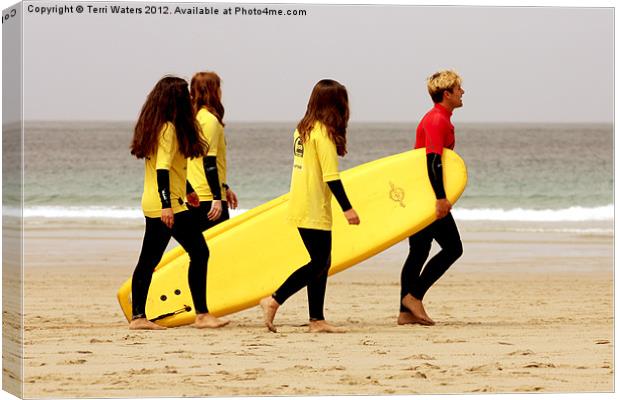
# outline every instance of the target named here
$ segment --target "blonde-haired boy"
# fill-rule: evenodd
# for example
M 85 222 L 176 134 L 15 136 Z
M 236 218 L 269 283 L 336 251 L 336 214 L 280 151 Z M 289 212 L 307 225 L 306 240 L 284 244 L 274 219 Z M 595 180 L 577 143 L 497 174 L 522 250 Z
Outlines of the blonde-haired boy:
M 454 127 L 450 120 L 453 110 L 462 106 L 462 96 L 464 92 L 461 86 L 462 79 L 454 70 L 443 70 L 431 75 L 427 80 L 428 90 L 435 106 L 422 118 L 417 128 L 415 148 L 426 148 L 427 160 L 427 169 L 430 181 L 436 196 L 436 221 L 409 238 L 410 249 L 401 274 L 401 300 L 398 324 L 411 324 L 434 325 L 435 323 L 425 311 L 422 300 L 427 291 L 462 254 L 463 250 L 457 226 L 450 212 L 451 204 L 447 199 L 444 188 L 441 158 L 444 148 L 453 149 L 455 144 Z M 441 248 L 440 252 L 430 259 L 422 271 L 422 269 L 429 255 L 433 239 L 437 241 Z

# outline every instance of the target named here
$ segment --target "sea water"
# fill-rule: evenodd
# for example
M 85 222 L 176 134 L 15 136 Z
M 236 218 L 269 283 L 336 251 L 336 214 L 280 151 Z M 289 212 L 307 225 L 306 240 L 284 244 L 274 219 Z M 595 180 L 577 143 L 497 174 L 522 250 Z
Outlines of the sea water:
M 613 217 L 613 124 L 469 124 L 456 122 L 456 150 L 466 162 L 468 169 L 468 186 L 454 209 L 455 218 L 462 220 L 491 221 L 611 221 Z M 26 122 L 24 126 L 24 217 L 33 223 L 43 223 L 51 219 L 79 219 L 86 223 L 142 221 L 140 202 L 143 186 L 144 162 L 131 156 L 129 150 L 133 129 L 132 122 Z M 293 152 L 292 134 L 296 123 L 229 123 L 225 126 L 227 145 L 228 173 L 227 182 L 238 195 L 240 211 L 250 209 L 289 191 Z M 340 169 L 344 170 L 369 161 L 411 149 L 415 140 L 416 123 L 351 123 L 348 132 L 348 154 L 340 160 Z M 19 135 L 18 130 L 6 129 L 2 135 Z

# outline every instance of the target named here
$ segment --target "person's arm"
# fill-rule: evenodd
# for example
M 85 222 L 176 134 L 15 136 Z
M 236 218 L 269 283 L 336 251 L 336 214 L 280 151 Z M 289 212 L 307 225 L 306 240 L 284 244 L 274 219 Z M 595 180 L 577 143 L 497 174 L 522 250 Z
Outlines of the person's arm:
M 443 182 L 443 177 L 441 155 L 434 153 L 429 153 L 427 156 L 427 169 L 429 178 L 436 197 L 436 216 L 438 220 L 448 215 L 452 207 L 451 203 L 447 200 Z
M 157 181 L 158 191 L 160 199 L 162 205 L 162 209 L 171 208 L 170 187 L 169 170 L 161 169 L 157 169 L 156 173 L 157 175 Z
M 211 204 L 211 208 L 208 213 L 207 216 L 209 220 L 214 221 L 220 218 L 222 212 L 221 195 L 221 190 L 217 168 L 216 156 L 207 156 L 203 158 L 203 164 L 205 175 L 213 197 Z
M 222 200 L 221 190 L 218 173 L 216 156 L 207 156 L 203 158 L 203 165 L 205 173 L 206 178 L 214 200 Z
M 444 145 L 444 140 L 448 127 L 445 120 L 441 118 L 432 118 L 424 127 L 426 134 L 427 170 L 430 182 L 435 194 L 436 199 L 436 213 L 437 219 L 441 219 L 447 215 L 451 208 L 451 203 L 447 200 L 443 180 L 442 156 Z
M 200 201 L 199 197 L 196 193 L 189 180 L 186 180 L 186 197 L 187 203 L 191 205 L 193 207 L 199 207 L 200 203 Z
M 427 153 L 427 170 L 430 181 L 436 197 L 438 200 L 446 198 L 443 180 L 442 164 L 441 155 L 436 153 Z
M 360 219 L 358 215 L 351 205 L 347 197 L 340 179 L 338 169 L 338 157 L 335 144 L 325 135 L 319 134 L 315 139 L 315 143 L 319 162 L 323 176 L 323 180 L 328 186 L 336 198 L 343 211 L 345 217 L 349 224 L 356 225 L 360 224 Z
M 238 205 L 238 199 L 236 194 L 230 187 L 227 183 L 223 183 L 222 186 L 224 187 L 225 191 L 226 198 L 228 205 L 228 207 L 232 209 L 236 209 Z
M 174 221 L 174 214 L 172 209 L 170 191 L 170 187 L 169 170 L 159 169 L 156 170 L 157 176 L 157 181 L 158 191 L 160 199 L 162 206 L 162 211 L 161 220 L 168 228 L 172 228 Z
M 158 191 L 162 205 L 162 209 L 161 220 L 168 228 L 172 228 L 174 221 L 174 213 L 172 208 L 172 204 L 170 182 L 170 176 L 169 172 L 171 165 L 173 156 L 177 150 L 175 141 L 176 131 L 172 124 L 166 123 L 162 130 L 158 139 L 156 170 Z
M 208 219 L 213 221 L 220 218 L 222 210 L 222 206 L 221 202 L 222 196 L 217 167 L 217 153 L 219 145 L 219 140 L 221 140 L 221 125 L 214 115 L 204 109 L 199 112 L 198 118 L 201 126 L 201 130 L 205 138 L 209 143 L 209 150 L 207 154 L 203 159 L 203 166 L 207 183 L 213 196 L 213 200 L 211 203 L 211 208 L 207 215 Z
M 333 194 L 337 200 L 343 212 L 349 211 L 352 207 L 344 189 L 341 179 L 336 180 L 328 181 L 327 184 Z
M 329 181 L 327 183 L 334 196 L 337 200 L 349 224 L 356 225 L 360 224 L 360 220 L 358 215 L 351 205 L 345 191 L 341 179 Z

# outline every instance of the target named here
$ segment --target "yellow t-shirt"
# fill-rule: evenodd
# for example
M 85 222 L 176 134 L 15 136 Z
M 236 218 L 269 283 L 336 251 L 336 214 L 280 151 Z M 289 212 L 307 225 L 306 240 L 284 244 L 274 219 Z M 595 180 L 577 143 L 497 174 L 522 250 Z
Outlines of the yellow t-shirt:
M 336 147 L 329 137 L 325 126 L 321 122 L 316 122 L 306 142 L 302 143 L 298 131 L 294 131 L 294 163 L 291 181 L 289 204 L 289 220 L 294 223 L 297 227 L 322 230 L 331 230 L 332 223 L 331 202 L 332 194 L 326 182 L 340 179 L 338 169 L 338 159 Z
M 226 145 L 223 127 L 215 116 L 204 107 L 199 110 L 196 117 L 201 127 L 203 137 L 209 144 L 209 150 L 206 156 L 215 156 L 218 173 L 218 177 L 221 187 L 222 199 L 226 200 L 223 184 L 226 183 Z M 203 157 L 188 160 L 188 173 L 187 178 L 199 197 L 200 201 L 211 201 L 213 198 L 206 176 L 203 163 Z
M 169 170 L 170 184 L 170 195 L 173 212 L 176 213 L 187 210 L 184 200 L 186 193 L 187 160 L 179 151 L 178 141 L 175 128 L 172 123 L 167 122 L 164 126 L 159 134 L 157 152 L 154 156 L 147 157 L 145 161 L 145 168 L 144 189 L 142 199 L 142 206 L 143 212 L 146 217 L 157 218 L 161 217 L 162 206 L 158 191 L 157 180 L 157 169 L 162 169 Z

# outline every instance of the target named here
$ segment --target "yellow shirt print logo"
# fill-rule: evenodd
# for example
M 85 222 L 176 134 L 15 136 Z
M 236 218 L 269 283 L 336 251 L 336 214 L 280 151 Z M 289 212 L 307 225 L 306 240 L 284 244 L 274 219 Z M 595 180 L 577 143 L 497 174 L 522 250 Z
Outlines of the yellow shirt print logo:
M 303 157 L 304 149 L 303 142 L 302 142 L 300 137 L 298 137 L 295 139 L 294 146 L 294 155 L 299 157 Z

